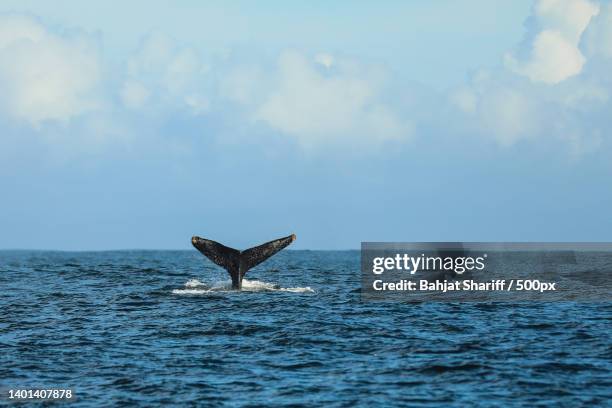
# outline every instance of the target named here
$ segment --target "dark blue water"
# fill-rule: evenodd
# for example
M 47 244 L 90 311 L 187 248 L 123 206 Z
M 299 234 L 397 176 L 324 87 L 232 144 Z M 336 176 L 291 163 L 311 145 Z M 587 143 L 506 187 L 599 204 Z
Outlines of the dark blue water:
M 370 406 L 375 405 L 428 406 L 611 406 L 612 393 L 612 305 L 608 303 L 556 303 L 510 304 L 360 302 L 359 252 L 284 251 L 248 273 L 247 292 L 225 291 L 227 276 L 195 251 L 121 252 L 94 253 L 0 252 L 0 388 L 3 394 L 0 404 L 6 403 L 6 388 L 60 387 L 73 389 L 76 396 L 74 404 L 83 406 L 128 403 L 144 406 L 176 404 L 245 406 L 278 405 Z

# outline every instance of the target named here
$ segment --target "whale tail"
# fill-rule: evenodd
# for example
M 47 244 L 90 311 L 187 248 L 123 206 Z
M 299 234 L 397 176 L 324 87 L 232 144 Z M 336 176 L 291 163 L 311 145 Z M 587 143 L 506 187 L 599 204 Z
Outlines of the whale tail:
M 243 278 L 247 271 L 252 268 L 261 263 L 293 242 L 296 238 L 295 233 L 289 236 L 271 241 L 255 247 L 242 251 L 225 246 L 217 242 L 196 236 L 192 237 L 192 243 L 194 247 L 213 262 L 227 270 L 232 280 L 232 288 L 240 291 Z

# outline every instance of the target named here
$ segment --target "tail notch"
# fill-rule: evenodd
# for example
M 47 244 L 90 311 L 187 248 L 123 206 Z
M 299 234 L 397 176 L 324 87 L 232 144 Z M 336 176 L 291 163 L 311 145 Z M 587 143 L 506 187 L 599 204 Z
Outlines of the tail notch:
M 292 235 L 264 243 L 264 244 L 241 251 L 223 245 L 217 242 L 196 236 L 192 237 L 192 245 L 213 262 L 227 270 L 232 280 L 232 288 L 240 291 L 244 276 L 248 270 L 263 262 L 292 243 L 296 238 L 296 234 Z

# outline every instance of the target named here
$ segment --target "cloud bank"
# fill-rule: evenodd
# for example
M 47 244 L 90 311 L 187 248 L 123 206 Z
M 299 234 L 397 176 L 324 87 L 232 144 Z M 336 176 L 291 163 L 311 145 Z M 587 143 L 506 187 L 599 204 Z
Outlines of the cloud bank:
M 97 109 L 101 104 L 98 88 L 102 80 L 102 70 L 100 48 L 96 38 L 85 33 L 75 31 L 63 33 L 54 32 L 32 17 L 14 14 L 0 15 L 0 92 L 2 96 L 0 108 L 5 117 L 14 120 L 27 122 L 36 128 L 46 121 L 55 121 L 66 122 L 78 116 Z
M 593 17 L 599 13 L 599 5 L 588 0 L 539 0 L 534 5 L 532 18 L 535 32 L 526 41 L 526 55 L 524 59 L 518 59 L 511 53 L 506 54 L 505 59 L 506 66 L 517 74 L 525 76 L 534 82 L 540 82 L 548 84 L 557 84 L 581 72 L 586 60 L 579 47 L 581 37 Z
M 272 77 L 271 86 L 261 104 L 255 107 L 254 117 L 285 134 L 295 137 L 304 145 L 309 145 L 323 143 L 331 137 L 346 142 L 370 141 L 400 140 L 411 136 L 410 122 L 401 119 L 392 109 L 380 100 L 381 85 L 374 74 L 349 61 L 338 61 L 328 54 L 318 54 L 312 60 L 299 52 L 283 52 L 278 61 L 278 66 Z
M 289 49 L 273 56 L 245 57 L 212 56 L 189 44 L 184 44 L 161 32 L 148 33 L 124 61 L 111 61 L 102 53 L 101 37 L 78 30 L 52 27 L 29 15 L 0 14 L 0 115 L 6 121 L 25 123 L 36 132 L 45 132 L 45 125 L 59 123 L 69 127 L 74 120 L 98 123 L 110 117 L 138 131 L 140 123 L 196 120 L 225 127 L 239 126 L 259 126 L 302 147 L 313 150 L 333 144 L 350 145 L 367 153 L 370 148 L 387 142 L 408 143 L 420 138 L 436 139 L 437 135 L 454 136 L 459 140 L 467 134 L 475 134 L 502 147 L 539 140 L 551 140 L 578 155 L 594 150 L 610 139 L 609 115 L 612 111 L 609 95 L 612 89 L 609 73 L 612 68 L 612 5 L 591 0 L 539 0 L 534 2 L 523 39 L 517 39 L 517 46 L 501 56 L 498 67 L 483 67 L 472 73 L 467 81 L 441 96 L 431 89 L 424 99 L 410 87 L 398 80 L 382 63 L 372 64 L 355 57 L 326 52 Z M 105 127 L 81 125 L 81 129 L 96 129 Z M 213 131 L 201 136 L 216 138 Z
M 183 109 L 195 115 L 204 114 L 208 110 L 209 101 L 204 92 L 203 83 L 206 79 L 208 68 L 199 54 L 194 48 L 183 46 L 170 37 L 162 33 L 155 32 L 146 36 L 140 45 L 129 58 L 125 67 L 125 78 L 120 86 L 120 98 L 123 105 L 126 109 L 142 110 L 147 109 L 164 110 Z
M 561 143 L 568 147 L 573 154 L 580 155 L 598 148 L 604 140 L 610 138 L 610 122 L 601 118 L 612 111 L 608 95 L 612 89 L 607 73 L 612 67 L 608 51 L 612 32 L 605 23 L 611 19 L 611 8 L 589 0 L 539 0 L 534 3 L 532 15 L 527 22 L 528 29 L 525 37 L 516 50 L 505 53 L 502 67 L 481 70 L 474 74 L 467 83 L 451 92 L 449 99 L 464 115 L 465 123 L 475 132 L 492 138 L 502 145 L 512 145 L 520 141 L 546 139 L 553 143 Z

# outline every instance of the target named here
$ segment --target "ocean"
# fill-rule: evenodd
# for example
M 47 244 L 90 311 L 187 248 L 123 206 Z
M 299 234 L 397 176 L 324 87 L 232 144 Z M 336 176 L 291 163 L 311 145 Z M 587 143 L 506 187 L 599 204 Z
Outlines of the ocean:
M 609 302 L 451 303 L 437 302 L 361 301 L 360 251 L 283 251 L 247 273 L 243 292 L 230 291 L 229 276 L 195 251 L 131 251 L 85 252 L 0 251 L 0 405 L 8 404 L 8 389 L 60 388 L 73 390 L 75 406 L 104 406 L 124 404 L 144 407 L 175 405 L 204 406 L 406 406 L 415 407 L 484 406 L 528 407 L 545 406 L 612 406 L 612 306 Z

